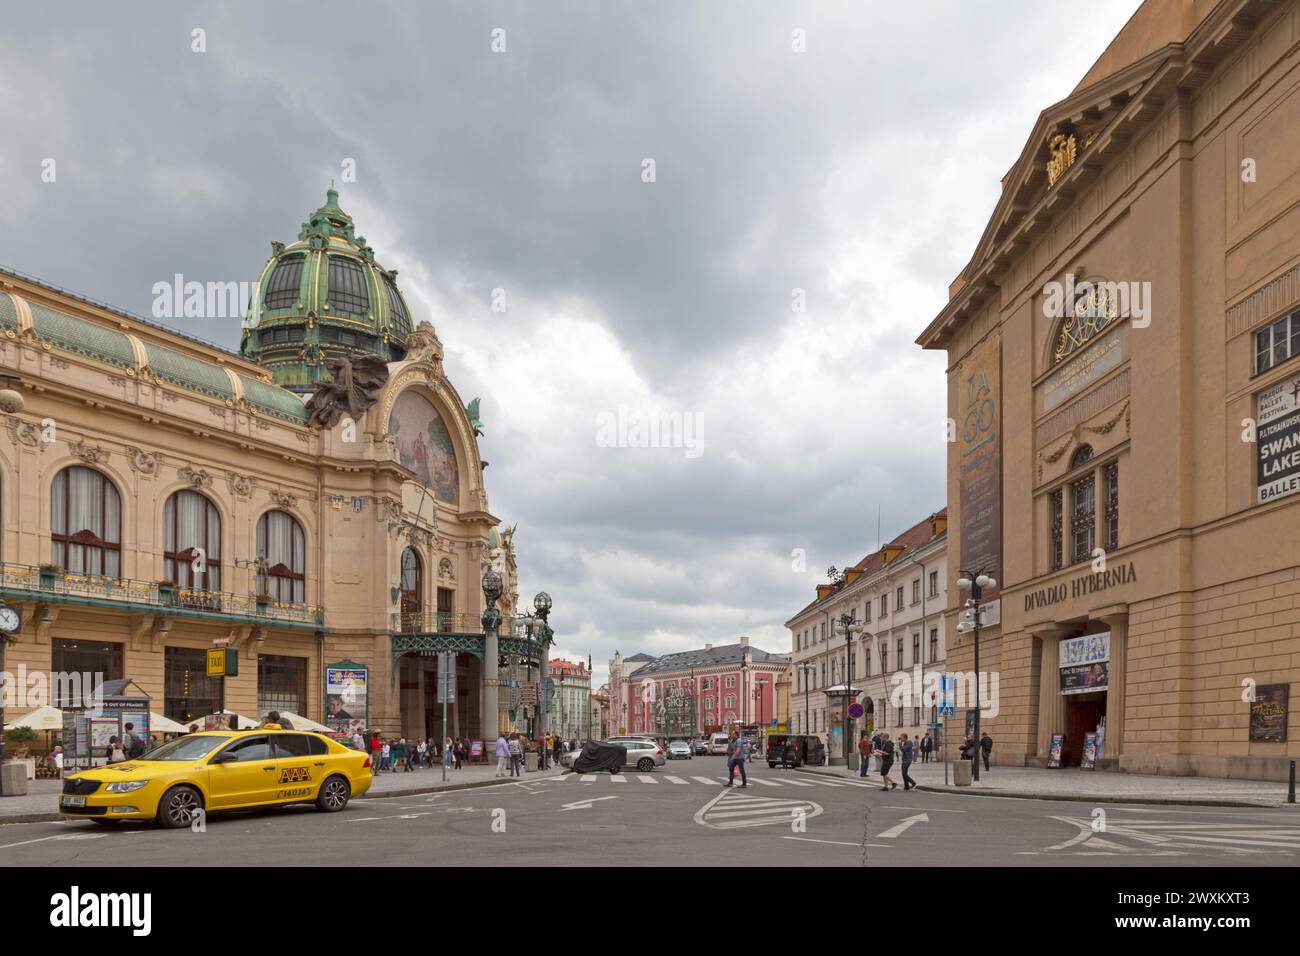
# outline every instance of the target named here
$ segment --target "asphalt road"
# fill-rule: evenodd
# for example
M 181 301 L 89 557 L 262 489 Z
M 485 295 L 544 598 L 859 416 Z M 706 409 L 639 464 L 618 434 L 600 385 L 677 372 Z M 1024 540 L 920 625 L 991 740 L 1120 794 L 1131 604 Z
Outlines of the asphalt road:
M 882 790 L 876 784 L 754 766 L 749 789 L 723 787 L 724 759 L 697 757 L 649 773 L 575 775 L 418 797 L 358 800 L 336 815 L 300 807 L 213 816 L 203 832 L 161 830 L 139 825 L 100 826 L 87 821 L 0 825 L 0 866 L 123 866 L 428 865 L 867 866 L 1294 866 L 1300 849 L 1300 817 L 1297 810 L 1106 805 Z

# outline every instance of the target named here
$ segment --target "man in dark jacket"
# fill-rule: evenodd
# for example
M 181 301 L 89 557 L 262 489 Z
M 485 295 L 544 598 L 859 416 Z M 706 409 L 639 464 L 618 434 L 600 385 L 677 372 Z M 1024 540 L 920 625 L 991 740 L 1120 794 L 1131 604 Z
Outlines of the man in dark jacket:
M 993 747 L 993 742 L 986 730 L 982 735 L 979 746 L 983 761 L 985 771 L 989 771 L 990 757 L 991 751 Z
M 927 731 L 920 742 L 921 763 L 928 763 L 933 749 L 933 739 Z
M 882 737 L 881 732 L 877 731 L 872 735 L 870 742 L 871 750 L 876 760 L 875 771 L 879 772 L 881 764 L 881 760 L 879 753 L 881 749 Z
M 914 743 L 909 738 L 907 734 L 901 734 L 898 749 L 901 760 L 901 771 L 905 792 L 916 787 L 916 782 L 909 777 L 909 769 L 914 759 L 915 751 Z

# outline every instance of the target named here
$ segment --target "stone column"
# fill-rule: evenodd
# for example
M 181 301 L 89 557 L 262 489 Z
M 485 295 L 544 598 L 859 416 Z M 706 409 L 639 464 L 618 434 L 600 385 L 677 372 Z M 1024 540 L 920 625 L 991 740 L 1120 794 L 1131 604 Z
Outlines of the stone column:
M 499 671 L 498 667 L 499 651 L 499 638 L 495 629 L 489 629 L 484 636 L 484 659 L 481 704 L 485 751 L 488 746 L 494 746 L 499 733 Z
M 1110 658 L 1108 668 L 1108 680 L 1105 736 L 1102 749 L 1102 759 L 1108 766 L 1113 759 L 1117 768 L 1123 753 L 1126 688 L 1127 633 L 1128 614 L 1126 609 L 1122 612 L 1100 615 L 1100 619 L 1107 625 L 1110 631 Z
M 1060 690 L 1059 659 L 1059 645 L 1062 634 L 1060 629 L 1053 627 L 1034 632 L 1034 636 L 1040 645 L 1040 676 L 1038 694 L 1037 756 L 1045 760 L 1049 753 L 1052 734 L 1065 732 L 1065 702 Z

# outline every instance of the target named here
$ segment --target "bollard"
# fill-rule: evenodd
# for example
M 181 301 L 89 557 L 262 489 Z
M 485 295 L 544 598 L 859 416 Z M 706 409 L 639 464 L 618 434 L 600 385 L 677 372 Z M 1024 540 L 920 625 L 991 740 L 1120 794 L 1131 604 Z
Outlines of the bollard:
M 1289 779 L 1288 803 L 1293 804 L 1296 802 L 1296 760 L 1290 760 Z

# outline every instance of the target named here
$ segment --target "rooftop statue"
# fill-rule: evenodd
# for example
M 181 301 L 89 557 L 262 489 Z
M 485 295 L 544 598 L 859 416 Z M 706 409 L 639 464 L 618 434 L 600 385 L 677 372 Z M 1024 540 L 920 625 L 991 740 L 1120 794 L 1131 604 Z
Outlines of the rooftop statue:
M 355 423 L 377 401 L 388 380 L 388 369 L 384 359 L 375 355 L 350 353 L 344 357 L 327 360 L 327 366 L 332 379 L 320 383 L 307 403 L 309 421 L 314 426 L 327 429 L 332 427 L 347 413 Z

